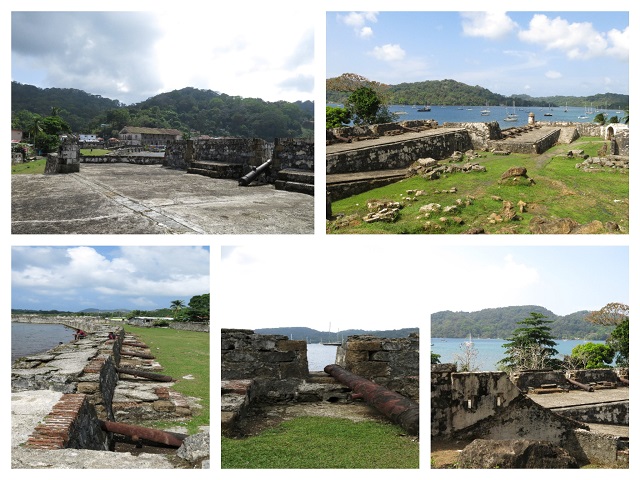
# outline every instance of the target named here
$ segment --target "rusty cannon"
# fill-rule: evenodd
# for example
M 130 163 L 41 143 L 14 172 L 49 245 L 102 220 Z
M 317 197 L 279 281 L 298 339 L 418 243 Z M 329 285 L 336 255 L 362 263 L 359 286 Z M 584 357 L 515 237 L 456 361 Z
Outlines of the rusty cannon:
M 570 378 L 566 378 L 566 379 L 570 384 L 588 392 L 592 392 L 595 390 L 592 386 L 581 383 L 574 380 Z
M 144 359 L 155 359 L 155 356 L 141 352 L 136 352 L 125 350 L 121 350 L 120 353 L 123 356 L 127 356 L 136 357 Z
M 187 435 L 168 432 L 150 428 L 127 424 L 118 422 L 106 421 L 99 420 L 100 426 L 102 430 L 108 432 L 126 436 L 131 438 L 132 440 L 137 441 L 142 439 L 174 447 L 180 447 Z
M 116 372 L 129 375 L 148 379 L 161 382 L 173 382 L 174 380 L 172 377 L 142 370 L 135 369 L 123 367 L 116 367 Z
M 419 405 L 407 398 L 401 395 L 375 383 L 352 373 L 336 364 L 325 366 L 324 371 L 338 381 L 351 389 L 354 393 L 351 398 L 361 398 L 369 405 L 373 407 L 392 421 L 400 426 L 411 435 L 419 435 Z
M 253 181 L 262 173 L 268 173 L 271 165 L 272 159 L 270 159 L 257 167 L 252 167 L 251 171 L 239 179 L 239 186 L 247 186 Z

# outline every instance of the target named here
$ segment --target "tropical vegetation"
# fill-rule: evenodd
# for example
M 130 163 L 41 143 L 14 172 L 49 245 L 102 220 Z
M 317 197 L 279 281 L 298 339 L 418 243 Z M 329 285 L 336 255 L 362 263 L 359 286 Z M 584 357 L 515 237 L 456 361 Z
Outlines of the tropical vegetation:
M 283 101 L 269 102 L 256 98 L 245 98 L 207 90 L 203 90 L 190 87 L 157 95 L 139 103 L 127 106 L 119 102 L 74 89 L 52 88 L 42 89 L 12 81 L 12 128 L 30 132 L 33 128 L 34 120 L 51 114 L 52 104 L 56 109 L 56 115 L 68 125 L 70 131 L 77 133 L 96 134 L 105 139 L 115 137 L 124 126 L 133 126 L 176 129 L 184 132 L 187 137 L 199 134 L 215 137 L 230 136 L 262 138 L 271 142 L 276 137 L 312 137 L 314 104 L 310 101 L 287 102 Z

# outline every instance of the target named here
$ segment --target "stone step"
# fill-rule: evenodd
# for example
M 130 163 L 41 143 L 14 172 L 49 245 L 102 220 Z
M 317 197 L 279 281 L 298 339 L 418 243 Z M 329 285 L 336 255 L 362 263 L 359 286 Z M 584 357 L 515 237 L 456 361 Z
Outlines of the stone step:
M 197 162 L 192 162 L 187 170 L 187 173 L 203 175 L 211 178 L 232 179 L 239 179 L 243 173 L 243 167 L 239 164 L 231 164 L 219 162 L 214 162 L 201 161 Z
M 310 184 L 294 182 L 280 180 L 276 180 L 275 185 L 276 190 L 281 190 L 293 192 L 302 193 L 314 196 L 314 185 Z
M 289 182 L 294 182 L 306 184 L 314 184 L 314 172 L 309 170 L 293 169 L 283 169 L 278 172 L 278 180 L 281 180 Z

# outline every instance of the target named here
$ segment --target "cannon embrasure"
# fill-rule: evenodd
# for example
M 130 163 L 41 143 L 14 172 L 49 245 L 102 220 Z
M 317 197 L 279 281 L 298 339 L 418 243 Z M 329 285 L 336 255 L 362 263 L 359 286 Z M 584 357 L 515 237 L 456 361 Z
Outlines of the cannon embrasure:
M 174 380 L 172 377 L 164 375 L 154 373 L 143 370 L 134 369 L 130 368 L 122 367 L 116 367 L 116 371 L 119 373 L 145 378 L 161 382 L 173 382 Z
M 258 167 L 252 167 L 251 171 L 239 179 L 239 186 L 247 186 L 259 176 L 262 172 L 268 173 L 272 160 L 273 159 L 269 159 Z
M 349 387 L 355 394 L 353 398 L 361 397 L 365 402 L 389 418 L 390 420 L 399 425 L 411 435 L 419 435 L 419 405 L 411 400 L 397 393 L 364 378 L 354 374 L 335 364 L 324 367 L 324 371 L 341 383 Z
M 107 432 L 123 435 L 131 438 L 135 441 L 142 439 L 175 447 L 181 446 L 186 435 L 178 434 L 155 429 L 117 422 L 105 421 L 99 420 L 101 429 Z

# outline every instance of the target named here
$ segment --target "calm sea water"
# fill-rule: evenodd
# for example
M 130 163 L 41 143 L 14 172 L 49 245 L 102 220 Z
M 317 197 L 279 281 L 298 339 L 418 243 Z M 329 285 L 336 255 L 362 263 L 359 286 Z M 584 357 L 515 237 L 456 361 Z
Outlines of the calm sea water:
M 440 125 L 445 122 L 486 122 L 497 121 L 502 129 L 526 125 L 528 121 L 528 114 L 533 111 L 536 121 L 553 121 L 592 122 L 596 114 L 595 106 L 592 113 L 583 118 L 585 114 L 585 107 L 567 107 L 566 113 L 564 106 L 551 108 L 531 107 L 521 107 L 515 106 L 515 112 L 517 116 L 517 121 L 511 122 L 504 121 L 508 113 L 514 113 L 514 107 L 496 106 L 464 106 L 460 107 L 452 106 L 431 106 L 430 112 L 417 112 L 421 105 L 390 105 L 389 110 L 398 114 L 398 121 L 411 120 L 436 120 Z M 616 116 L 620 119 L 626 115 L 625 110 L 603 109 L 597 112 L 607 113 L 608 117 Z M 490 111 L 489 115 L 481 115 L 481 111 L 486 109 Z M 336 106 L 336 104 L 329 103 L 328 106 Z M 543 116 L 549 112 L 552 116 Z
M 327 346 L 320 344 L 308 344 L 307 349 L 308 365 L 310 371 L 323 371 L 325 366 L 336 363 L 336 356 L 337 346 Z
M 13 363 L 17 358 L 28 355 L 44 352 L 56 346 L 61 342 L 66 343 L 72 341 L 74 330 L 68 327 L 57 324 L 40 324 L 18 323 L 11 323 L 11 362 Z
M 503 339 L 472 339 L 473 345 L 478 353 L 476 363 L 480 370 L 490 371 L 497 370 L 497 362 L 505 357 L 505 351 L 502 345 L 508 342 Z M 435 338 L 431 340 L 432 345 L 429 351 L 441 355 L 440 360 L 441 363 L 455 363 L 455 355 L 462 355 L 464 343 L 468 340 L 463 338 Z M 577 345 L 585 343 L 583 340 L 554 340 L 557 344 L 555 348 L 559 353 L 558 358 L 562 358 L 565 355 L 569 355 L 572 349 Z M 592 343 L 604 343 L 597 341 L 592 341 Z

